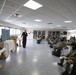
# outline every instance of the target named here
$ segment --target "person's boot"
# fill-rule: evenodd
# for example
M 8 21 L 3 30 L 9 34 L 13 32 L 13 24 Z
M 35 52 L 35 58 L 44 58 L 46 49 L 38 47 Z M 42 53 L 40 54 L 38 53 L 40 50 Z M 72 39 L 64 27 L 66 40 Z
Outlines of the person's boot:
M 22 47 L 25 48 L 25 46 Z
M 61 75 L 68 75 L 68 71 L 64 71 Z
M 63 67 L 63 64 L 62 63 L 58 63 L 59 66 Z

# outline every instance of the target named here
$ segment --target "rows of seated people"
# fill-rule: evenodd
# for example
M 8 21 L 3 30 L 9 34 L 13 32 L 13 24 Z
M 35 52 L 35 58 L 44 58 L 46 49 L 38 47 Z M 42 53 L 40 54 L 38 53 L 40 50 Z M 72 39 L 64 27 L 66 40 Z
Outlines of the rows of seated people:
M 60 75 L 76 75 L 76 42 L 74 38 L 72 38 L 69 40 L 68 41 L 63 38 L 48 38 L 48 44 L 50 44 L 50 47 L 53 48 L 52 55 L 57 56 L 61 57 L 60 58 L 60 62 L 58 64 L 59 66 L 64 67 L 64 59 L 66 61 L 65 66 L 65 71 Z M 61 53 L 64 47 L 64 49 L 68 48 L 68 46 L 67 45 L 71 46 L 71 49 L 67 55 L 62 55 L 62 53 Z M 72 67 L 71 68 L 71 66 L 72 66 Z

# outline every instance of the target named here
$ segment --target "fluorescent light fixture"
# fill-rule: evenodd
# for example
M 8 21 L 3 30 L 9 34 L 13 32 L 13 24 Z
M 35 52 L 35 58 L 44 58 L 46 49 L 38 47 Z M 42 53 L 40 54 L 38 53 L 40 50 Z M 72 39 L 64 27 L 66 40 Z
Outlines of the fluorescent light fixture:
M 12 22 L 12 20 L 4 20 L 7 22 Z
M 21 15 L 18 16 L 19 18 L 23 16 Z
M 73 21 L 63 21 L 66 23 L 71 23 Z
M 43 20 L 37 19 L 33 21 L 40 22 Z
M 57 25 L 59 27 L 62 25 Z
M 49 28 L 53 28 L 55 27 L 51 27 Z
M 32 0 L 29 0 L 28 2 L 23 5 L 24 6 L 29 8 L 35 10 L 43 6 L 43 5 L 40 4 Z
M 37 59 L 33 59 L 33 62 L 37 62 L 38 60 Z

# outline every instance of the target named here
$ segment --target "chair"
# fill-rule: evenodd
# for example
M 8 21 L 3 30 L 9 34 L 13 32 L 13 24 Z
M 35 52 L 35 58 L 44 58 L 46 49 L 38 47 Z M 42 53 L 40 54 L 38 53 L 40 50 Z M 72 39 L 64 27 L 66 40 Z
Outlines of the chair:
M 6 58 L 4 54 L 4 53 L 6 50 L 4 47 L 4 42 L 1 42 L 0 40 L 0 59 L 5 59 Z

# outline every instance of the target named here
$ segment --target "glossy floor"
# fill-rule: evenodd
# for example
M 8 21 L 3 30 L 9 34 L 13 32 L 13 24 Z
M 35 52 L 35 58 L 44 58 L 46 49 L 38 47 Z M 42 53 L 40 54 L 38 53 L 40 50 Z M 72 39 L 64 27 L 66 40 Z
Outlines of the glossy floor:
M 3 66 L 0 70 L 0 75 L 61 75 L 61 72 L 63 71 L 63 67 L 62 69 L 61 67 L 57 65 L 58 60 L 59 62 L 59 57 L 52 56 L 51 53 L 52 50 L 49 46 L 47 42 L 47 41 L 44 40 L 40 43 L 42 44 L 38 44 L 37 45 L 36 40 L 29 40 L 31 39 L 27 40 L 27 45 L 25 49 L 21 47 L 19 47 L 17 48 L 17 52 L 10 52 L 10 56 L 5 60 L 0 60 L 0 63 L 4 64 L 3 65 Z

